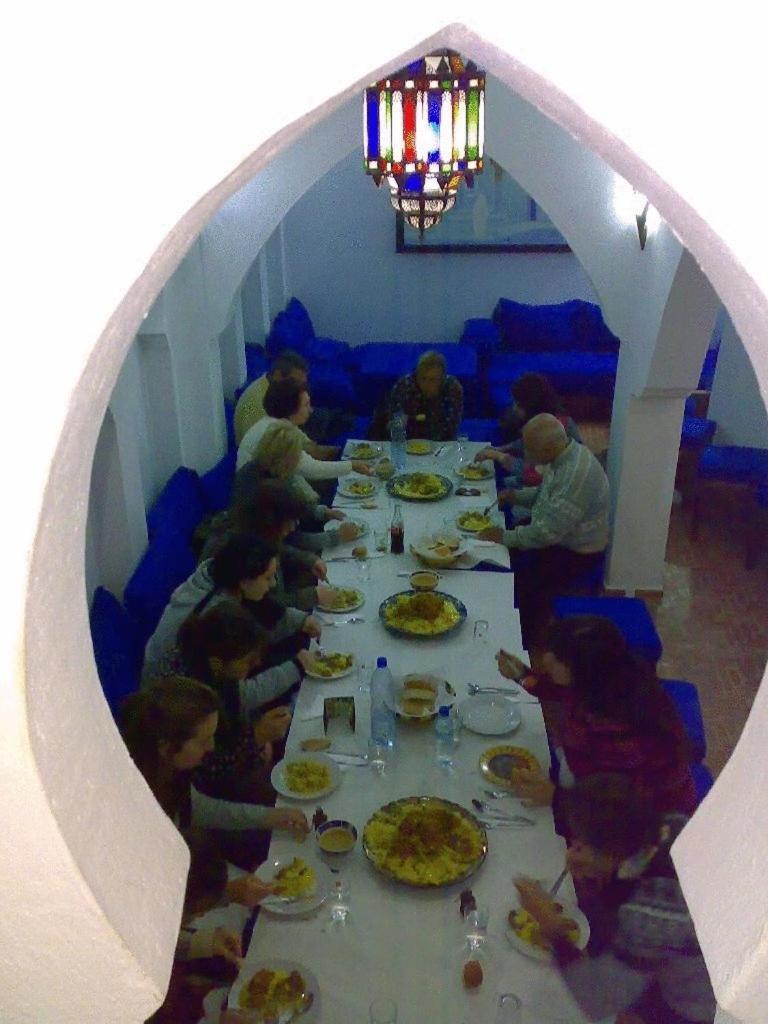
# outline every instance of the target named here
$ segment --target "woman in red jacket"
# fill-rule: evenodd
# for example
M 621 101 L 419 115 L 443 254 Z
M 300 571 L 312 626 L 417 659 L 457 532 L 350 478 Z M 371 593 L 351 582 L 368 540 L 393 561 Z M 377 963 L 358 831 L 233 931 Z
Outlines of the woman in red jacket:
M 548 729 L 559 767 L 560 785 L 566 787 L 572 779 L 609 771 L 626 775 L 652 792 L 658 812 L 676 811 L 690 814 L 696 808 L 696 793 L 690 770 L 686 734 L 673 702 L 663 689 L 650 662 L 630 650 L 622 633 L 610 620 L 597 616 L 577 616 L 553 623 L 544 639 L 543 675 L 534 675 L 520 660 L 501 650 L 496 657 L 501 673 L 520 682 L 545 702 L 554 701 L 559 714 L 548 714 Z M 519 797 L 532 803 L 549 803 L 555 798 L 556 788 L 548 778 L 530 773 L 515 775 Z

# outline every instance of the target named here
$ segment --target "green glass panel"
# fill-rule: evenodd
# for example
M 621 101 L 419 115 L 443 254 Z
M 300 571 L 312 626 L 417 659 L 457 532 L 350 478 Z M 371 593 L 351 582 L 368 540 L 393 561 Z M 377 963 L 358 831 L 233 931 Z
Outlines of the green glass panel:
M 383 140 L 386 146 L 385 157 L 387 161 L 392 161 L 393 157 L 392 140 L 392 93 L 388 90 L 386 93 L 386 116 L 387 130 L 385 139 Z
M 467 104 L 467 158 L 475 161 L 478 157 L 479 94 L 479 90 L 475 88 L 469 89 Z

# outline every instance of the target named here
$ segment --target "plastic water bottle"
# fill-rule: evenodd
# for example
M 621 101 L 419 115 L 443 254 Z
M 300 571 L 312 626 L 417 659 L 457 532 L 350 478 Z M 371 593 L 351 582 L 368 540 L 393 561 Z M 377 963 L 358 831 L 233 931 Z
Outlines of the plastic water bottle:
M 393 464 L 396 472 L 401 472 L 405 469 L 406 461 L 406 416 L 400 411 L 396 411 L 392 417 L 390 424 L 391 454 Z
M 390 747 L 394 747 L 395 735 L 395 716 L 393 708 L 393 681 L 391 673 L 388 667 L 386 657 L 378 657 L 377 666 L 372 674 L 370 691 L 371 697 L 371 738 L 374 742 Z
M 435 723 L 435 753 L 437 764 L 442 768 L 449 771 L 454 769 L 454 728 L 450 713 L 450 707 L 441 705 Z

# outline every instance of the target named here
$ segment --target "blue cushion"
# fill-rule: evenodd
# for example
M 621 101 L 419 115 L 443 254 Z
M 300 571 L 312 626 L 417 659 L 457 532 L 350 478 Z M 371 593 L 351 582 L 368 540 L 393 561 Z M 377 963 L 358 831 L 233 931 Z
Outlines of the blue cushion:
M 393 382 L 398 378 L 413 371 L 420 356 L 426 352 L 436 350 L 445 356 L 448 373 L 463 381 L 474 379 L 477 373 L 477 354 L 469 347 L 452 343 L 370 342 L 356 347 L 353 351 L 354 363 L 359 372 L 367 376 L 385 377 Z
M 506 349 L 521 352 L 567 351 L 577 349 L 581 351 L 618 351 L 619 341 L 605 326 L 599 306 L 579 300 L 571 300 L 564 303 L 548 305 L 530 305 L 503 298 L 498 301 L 493 313 L 493 321 L 501 331 L 501 346 Z
M 196 561 L 186 539 L 172 533 L 163 533 L 151 542 L 126 586 L 124 593 L 125 607 L 137 623 L 140 635 L 144 643 L 154 631 L 174 589 L 195 570 Z
M 768 449 L 734 446 L 721 446 L 709 445 L 703 452 L 699 463 L 698 474 L 700 478 L 729 482 L 739 482 L 761 484 L 768 481 Z
M 560 394 L 588 394 L 597 397 L 609 397 L 613 394 L 618 358 L 617 354 L 606 352 L 563 352 L 519 353 L 507 353 L 495 354 L 491 357 L 487 372 L 488 383 L 493 409 L 498 412 L 509 404 L 510 385 L 524 374 L 534 372 L 544 374 Z
M 313 405 L 317 407 L 340 409 L 352 412 L 362 412 L 369 407 L 369 403 L 364 396 L 358 394 L 350 374 L 342 368 L 325 364 L 315 364 L 311 371 L 311 389 Z
M 691 746 L 691 760 L 697 762 L 703 760 L 706 755 L 706 741 L 704 725 L 697 688 L 694 684 L 683 680 L 676 680 L 662 679 L 661 684 L 674 702 L 684 725 Z
M 351 346 L 346 342 L 331 338 L 315 337 L 305 343 L 303 349 L 303 354 L 310 364 L 310 375 L 312 376 L 315 364 L 322 363 L 344 367 L 350 366 L 351 360 Z
M 143 643 L 135 623 L 114 595 L 100 586 L 95 592 L 90 614 L 90 625 L 96 665 L 104 693 L 113 715 L 117 716 L 123 698 L 138 688 L 143 657 Z
M 767 483 L 760 485 L 755 492 L 755 497 L 758 507 L 763 508 L 768 508 L 768 481 Z
M 282 350 L 288 348 L 303 354 L 304 345 L 312 339 L 303 328 L 301 323 L 288 317 L 285 312 L 281 312 L 275 317 L 265 343 L 266 352 L 270 360 L 274 359 Z
M 206 513 L 205 497 L 198 474 L 194 470 L 181 466 L 169 479 L 147 515 L 147 525 L 150 539 L 167 532 L 189 539 L 195 528 Z
M 706 353 L 698 385 L 698 389 L 708 391 L 712 389 L 719 351 L 719 347 L 709 349 Z
M 499 328 L 491 319 L 475 318 L 466 320 L 460 340 L 461 344 L 465 344 L 475 349 L 479 356 L 487 356 L 498 349 L 501 337 Z
M 556 618 L 561 619 L 576 615 L 599 615 L 609 619 L 617 626 L 624 636 L 629 647 L 655 664 L 662 655 L 662 644 L 644 601 L 640 598 L 563 596 L 555 599 L 553 606 Z
M 208 512 L 217 512 L 228 507 L 230 502 L 236 463 L 236 450 L 232 449 L 225 454 L 222 459 L 200 478 L 206 506 Z
M 714 784 L 714 780 L 712 774 L 707 766 L 702 763 L 691 765 L 691 772 L 694 782 L 697 798 L 700 804 Z
M 315 334 L 311 319 L 305 307 L 296 297 L 292 297 L 289 301 L 285 309 L 285 315 L 300 331 L 303 340 L 310 341 L 315 337 Z
M 245 350 L 246 370 L 247 380 L 249 382 L 262 376 L 268 370 L 268 361 L 264 347 L 259 345 L 251 344 L 245 344 Z
M 703 446 L 710 443 L 714 435 L 717 425 L 715 421 L 704 418 L 686 415 L 683 420 L 681 435 L 681 445 L 686 448 Z

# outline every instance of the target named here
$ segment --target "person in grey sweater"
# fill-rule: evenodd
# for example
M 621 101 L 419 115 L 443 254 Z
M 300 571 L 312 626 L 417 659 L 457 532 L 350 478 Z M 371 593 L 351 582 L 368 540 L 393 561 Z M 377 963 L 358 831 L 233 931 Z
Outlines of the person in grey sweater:
M 293 637 L 305 640 L 320 637 L 320 623 L 305 612 L 283 604 L 269 595 L 276 585 L 279 566 L 278 548 L 252 535 L 230 535 L 213 558 L 204 560 L 189 578 L 176 589 L 145 649 L 142 685 L 148 685 L 156 676 L 175 647 L 180 626 L 194 612 L 199 613 L 225 600 L 237 600 L 252 614 L 256 622 L 270 632 L 270 645 L 272 649 L 282 646 L 282 642 Z M 276 696 L 285 691 L 280 687 L 284 674 L 276 665 L 258 674 L 259 691 Z
M 678 813 L 660 816 L 649 793 L 621 774 L 600 774 L 578 779 L 569 794 L 566 806 L 568 839 L 567 864 L 574 879 L 580 907 L 590 922 L 590 939 L 584 956 L 567 937 L 574 923 L 557 908 L 556 900 L 532 879 L 516 879 L 521 906 L 537 921 L 542 937 L 549 942 L 561 974 L 585 1016 L 594 1021 L 616 1016 L 621 1024 L 706 1024 L 713 1021 L 716 1003 L 702 952 L 670 855 L 670 847 L 688 819 Z

